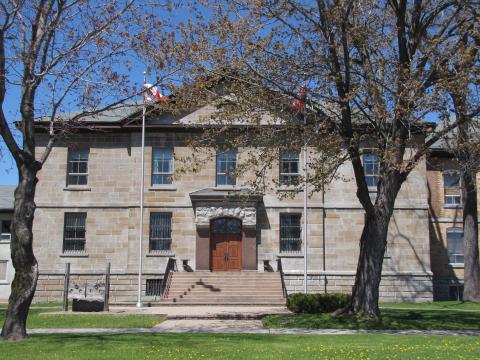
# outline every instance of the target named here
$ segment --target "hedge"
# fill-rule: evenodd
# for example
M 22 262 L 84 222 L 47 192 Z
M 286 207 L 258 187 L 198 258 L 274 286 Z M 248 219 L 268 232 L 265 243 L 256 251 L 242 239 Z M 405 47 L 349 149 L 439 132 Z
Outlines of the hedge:
M 295 313 L 307 313 L 311 314 L 320 313 L 329 313 L 346 306 L 351 298 L 350 294 L 335 293 L 317 294 L 311 294 L 295 293 L 289 295 L 287 301 L 287 307 Z

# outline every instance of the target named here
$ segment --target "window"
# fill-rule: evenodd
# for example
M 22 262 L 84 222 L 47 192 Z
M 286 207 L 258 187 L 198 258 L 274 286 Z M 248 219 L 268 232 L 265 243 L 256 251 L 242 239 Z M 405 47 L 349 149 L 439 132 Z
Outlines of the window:
M 161 294 L 162 279 L 147 279 L 146 282 L 146 291 L 145 295 L 148 296 L 160 296 Z
M 234 173 L 236 168 L 236 161 L 237 151 L 233 149 L 228 149 L 230 150 L 225 150 L 217 154 L 216 165 L 216 181 L 217 185 L 236 185 L 236 178 Z
M 76 149 L 78 150 L 69 149 L 68 154 L 68 162 L 67 167 L 68 171 L 67 178 L 67 185 L 87 185 L 88 169 L 88 165 L 89 149 Z
M 170 251 L 172 239 L 171 238 L 171 225 L 172 213 L 150 213 L 150 226 L 149 249 L 150 252 L 159 251 Z
M 460 172 L 456 171 L 446 171 L 443 173 L 444 187 L 444 201 L 445 207 L 457 207 L 461 206 L 461 193 L 460 176 Z
M 85 250 L 86 219 L 86 213 L 65 213 L 64 226 L 63 252 L 79 252 Z
M 6 260 L 0 260 L 0 281 L 6 281 L 7 279 L 7 267 L 8 261 Z
M 161 185 L 172 184 L 173 168 L 173 149 L 165 148 L 153 148 L 152 155 L 152 185 Z
M 294 185 L 298 184 L 299 178 L 299 152 L 282 152 L 280 155 L 280 175 L 279 179 L 280 185 Z
M 301 251 L 301 214 L 280 214 L 280 252 L 297 252 Z
M 369 153 L 364 153 L 363 156 L 363 165 L 366 181 L 368 187 L 376 187 L 378 183 L 379 179 L 380 167 L 380 160 L 377 154 Z
M 450 264 L 463 265 L 464 263 L 464 254 L 463 233 L 463 229 L 457 227 L 447 228 L 447 242 L 448 256 L 448 260 Z
M 0 241 L 10 241 L 11 239 L 11 221 L 7 220 L 1 220 L 0 223 L 1 223 L 0 234 Z

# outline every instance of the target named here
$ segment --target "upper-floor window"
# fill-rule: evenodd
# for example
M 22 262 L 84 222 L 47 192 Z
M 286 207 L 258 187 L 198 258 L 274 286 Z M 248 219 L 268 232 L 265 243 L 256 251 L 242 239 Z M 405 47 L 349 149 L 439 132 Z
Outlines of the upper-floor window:
M 280 162 L 279 166 L 280 174 L 279 179 L 280 185 L 294 185 L 298 184 L 299 178 L 300 177 L 299 170 L 299 152 L 280 152 Z
M 447 228 L 447 242 L 448 256 L 448 260 L 450 264 L 459 265 L 464 265 L 464 234 L 462 228 L 455 227 Z
M 171 244 L 172 240 L 171 235 L 171 227 L 172 213 L 150 213 L 150 225 L 149 248 L 149 252 L 156 251 L 171 251 Z
M 236 178 L 235 174 L 236 164 L 237 151 L 234 149 L 228 149 L 217 153 L 216 164 L 216 185 L 236 185 Z
M 0 233 L 0 241 L 9 241 L 11 238 L 11 221 L 9 220 L 0 220 L 0 226 L 1 224 Z
M 173 149 L 169 148 L 153 148 L 152 153 L 152 185 L 159 185 L 172 184 L 173 168 Z
M 88 171 L 88 165 L 89 149 L 68 149 L 68 157 L 67 172 L 68 170 L 67 179 L 67 185 L 87 185 Z
M 380 160 L 377 154 L 371 153 L 364 153 L 363 156 L 363 165 L 365 176 L 366 182 L 368 187 L 375 187 L 378 185 L 380 170 Z
M 72 252 L 83 251 L 85 250 L 86 234 L 86 213 L 65 213 L 64 224 L 63 251 L 64 252 Z
M 446 207 L 457 207 L 461 206 L 462 201 L 461 190 L 461 180 L 460 172 L 455 170 L 451 171 L 446 171 L 443 173 L 444 189 L 444 203 Z
M 280 216 L 280 252 L 297 252 L 301 251 L 301 214 L 283 213 Z

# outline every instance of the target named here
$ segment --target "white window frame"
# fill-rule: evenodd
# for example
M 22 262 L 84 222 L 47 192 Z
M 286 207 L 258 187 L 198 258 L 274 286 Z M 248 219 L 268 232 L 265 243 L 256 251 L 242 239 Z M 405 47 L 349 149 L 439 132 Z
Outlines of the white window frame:
M 220 172 L 219 165 L 219 161 L 222 161 L 226 163 L 235 162 L 234 171 L 236 171 L 237 163 L 238 153 L 237 149 L 224 149 L 219 151 L 218 151 L 216 155 L 216 163 L 215 167 L 216 175 L 215 177 L 216 181 L 216 186 L 218 187 L 227 186 L 235 186 L 236 184 L 237 179 L 236 178 L 236 174 L 232 174 L 229 172 Z M 219 157 L 228 152 L 234 152 L 235 158 L 233 162 L 231 159 L 225 160 L 219 160 Z M 228 180 L 226 184 L 220 184 L 219 181 L 219 176 L 224 177 Z M 228 170 L 228 166 L 227 164 L 227 168 Z
M 362 157 L 362 162 L 364 173 L 365 178 L 368 188 L 377 188 L 380 177 L 380 170 L 381 162 L 380 158 L 375 152 L 367 150 L 363 152 Z M 368 161 L 368 163 L 372 163 L 374 164 L 378 162 L 378 170 L 376 174 L 374 173 L 367 173 L 367 169 L 366 168 L 367 163 L 366 156 L 375 156 L 378 161 Z M 375 180 L 375 184 L 374 185 L 370 185 L 368 181 L 370 178 Z
M 75 149 L 69 148 L 67 156 L 67 186 L 88 186 L 88 179 L 89 171 L 88 173 L 89 166 L 88 166 L 90 155 L 90 148 L 83 148 Z M 71 167 L 73 163 L 86 163 L 86 172 L 71 172 Z M 86 151 L 86 159 L 78 158 L 73 158 L 73 154 L 81 152 L 82 151 Z M 78 179 L 81 177 L 85 177 L 85 184 L 78 184 Z M 77 184 L 70 181 L 70 176 L 77 177 Z
M 463 247 L 464 232 L 463 228 L 457 227 L 448 227 L 446 231 L 447 237 L 446 235 L 447 241 L 447 249 L 448 261 L 449 265 L 457 267 L 463 267 L 464 265 L 464 261 L 462 262 L 456 261 L 458 257 L 464 257 L 464 250 L 463 253 L 454 253 L 450 254 L 448 247 L 449 238 L 449 234 L 462 234 L 462 245 Z M 451 256 L 454 256 L 454 261 L 451 261 Z
M 151 179 L 151 185 L 154 187 L 159 187 L 172 185 L 173 181 L 174 167 L 174 149 L 170 147 L 152 147 L 152 165 L 151 170 L 152 168 Z M 171 153 L 171 158 L 167 159 L 163 158 L 157 161 L 168 161 L 170 164 L 171 172 L 154 172 L 155 166 L 155 161 L 154 155 L 155 151 L 160 151 L 162 150 L 169 150 Z M 154 182 L 154 176 L 166 176 L 169 182 L 158 183 Z
M 461 172 L 457 170 L 445 170 L 442 174 L 443 183 L 444 199 L 443 197 L 444 203 L 444 208 L 459 208 L 463 206 L 462 194 L 461 181 Z M 459 177 L 458 186 L 445 186 L 445 176 L 452 176 L 452 174 L 456 174 Z M 447 194 L 447 189 L 453 189 L 458 191 L 458 194 Z M 448 202 L 447 199 L 458 199 L 458 201 Z
M 300 174 L 300 153 L 295 151 L 281 151 L 279 157 L 279 184 L 282 186 L 293 186 L 299 184 Z M 297 162 L 297 173 L 291 172 L 282 172 L 282 162 L 294 162 Z M 285 156 L 290 156 L 293 155 L 297 158 L 281 158 Z M 283 179 L 285 179 L 296 179 L 296 181 L 292 181 L 290 182 Z

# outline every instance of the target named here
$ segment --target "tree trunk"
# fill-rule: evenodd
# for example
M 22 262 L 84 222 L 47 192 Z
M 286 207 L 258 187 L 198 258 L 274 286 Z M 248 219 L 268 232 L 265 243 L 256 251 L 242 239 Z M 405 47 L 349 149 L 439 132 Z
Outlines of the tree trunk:
M 38 164 L 34 161 L 26 161 L 22 164 L 18 164 L 19 172 L 19 184 L 15 192 L 14 212 L 13 216 L 12 227 L 11 252 L 12 262 L 15 269 L 15 275 L 12 283 L 7 312 L 1 335 L 5 339 L 16 340 L 26 338 L 26 323 L 30 305 L 34 295 L 38 277 L 38 267 L 37 262 L 34 256 L 32 247 L 33 237 L 32 228 L 35 208 L 34 197 L 37 180 L 36 176 Z
M 471 170 L 467 167 L 462 174 L 463 208 L 464 245 L 464 288 L 463 299 L 466 301 L 480 301 L 480 271 L 479 258 L 478 235 L 478 218 L 476 180 L 475 172 Z

